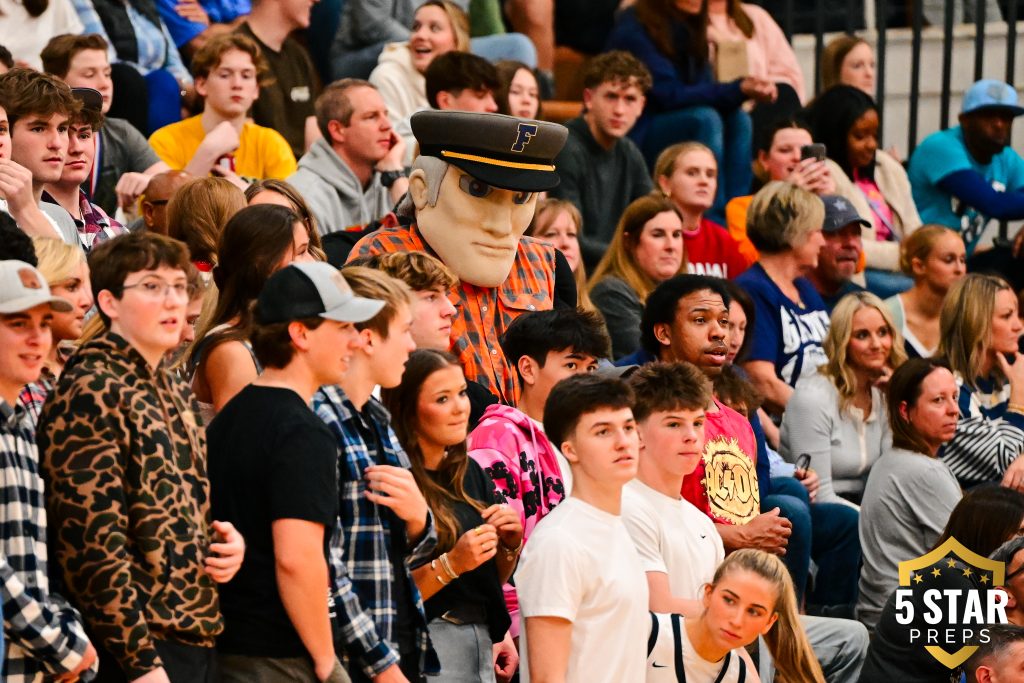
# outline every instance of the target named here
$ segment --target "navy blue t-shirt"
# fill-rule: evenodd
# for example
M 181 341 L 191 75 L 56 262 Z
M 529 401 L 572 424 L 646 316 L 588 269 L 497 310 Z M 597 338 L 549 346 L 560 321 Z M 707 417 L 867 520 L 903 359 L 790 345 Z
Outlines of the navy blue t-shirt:
M 794 283 L 804 306 L 799 305 L 787 297 L 771 279 L 759 263 L 755 263 L 734 281 L 750 295 L 755 305 L 755 318 L 753 330 L 747 330 L 753 339 L 747 361 L 767 361 L 774 364 L 777 376 L 791 386 L 795 386 L 802 372 L 812 371 L 827 361 L 822 345 L 830 324 L 829 315 L 823 301 L 811 283 L 806 278 L 797 278 Z

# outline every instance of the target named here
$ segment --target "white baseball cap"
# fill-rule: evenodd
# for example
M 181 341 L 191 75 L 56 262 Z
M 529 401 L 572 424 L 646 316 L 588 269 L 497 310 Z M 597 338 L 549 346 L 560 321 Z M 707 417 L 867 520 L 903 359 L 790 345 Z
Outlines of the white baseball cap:
M 0 314 L 20 313 L 47 302 L 55 312 L 70 312 L 73 308 L 72 304 L 65 299 L 52 295 L 46 280 L 36 268 L 25 262 L 18 260 L 0 260 Z

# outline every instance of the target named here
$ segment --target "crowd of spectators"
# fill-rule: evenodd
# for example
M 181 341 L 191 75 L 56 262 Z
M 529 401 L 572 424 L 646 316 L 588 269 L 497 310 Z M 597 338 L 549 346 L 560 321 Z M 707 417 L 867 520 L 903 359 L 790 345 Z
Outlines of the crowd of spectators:
M 1024 220 L 1024 159 L 1009 145 L 1013 121 L 1024 112 L 1012 85 L 983 79 L 965 91 L 957 126 L 929 134 L 905 161 L 882 148 L 873 47 L 853 34 L 833 38 L 821 53 L 822 90 L 810 93 L 796 55 L 769 8 L 731 0 L 320 0 L 0 0 L 0 262 L 0 595 L 4 617 L 1 680 L 168 683 L 616 681 L 841 683 L 950 680 L 898 615 L 901 564 L 950 545 L 1006 563 L 1003 587 L 951 572 L 943 588 L 1007 593 L 1006 617 L 979 646 L 960 669 L 966 683 L 1003 680 L 1024 658 L 1024 310 L 1024 229 L 1008 244 L 992 238 L 1000 221 Z M 582 52 L 580 103 L 554 102 L 557 44 Z M 494 130 L 518 130 L 512 153 L 534 144 L 551 158 L 491 156 Z M 974 2 L 963 4 L 956 20 L 973 21 Z

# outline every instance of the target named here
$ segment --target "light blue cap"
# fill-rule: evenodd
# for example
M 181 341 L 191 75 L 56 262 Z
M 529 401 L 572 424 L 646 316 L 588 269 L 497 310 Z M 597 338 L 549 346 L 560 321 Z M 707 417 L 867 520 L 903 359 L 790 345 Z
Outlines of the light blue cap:
M 961 113 L 965 114 L 984 109 L 992 108 L 1009 109 L 1015 117 L 1024 114 L 1024 107 L 1019 106 L 1017 92 L 1013 87 L 1003 82 L 991 78 L 974 83 L 966 92 L 962 104 Z

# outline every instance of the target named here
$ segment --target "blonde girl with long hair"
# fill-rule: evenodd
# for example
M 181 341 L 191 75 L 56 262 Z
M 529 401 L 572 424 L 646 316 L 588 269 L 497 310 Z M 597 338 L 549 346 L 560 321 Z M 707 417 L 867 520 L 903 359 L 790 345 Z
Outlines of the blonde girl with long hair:
M 72 310 L 67 312 L 54 311 L 52 323 L 52 343 L 39 380 L 26 386 L 19 397 L 19 403 L 25 407 L 33 423 L 37 421 L 43 404 L 49 392 L 60 375 L 73 342 L 82 335 L 86 315 L 93 305 L 93 297 L 89 275 L 89 269 L 85 254 L 77 244 L 70 245 L 59 239 L 37 237 L 32 239 L 38 262 L 38 269 L 47 282 L 52 294 L 64 298 L 72 304 Z
M 524 234 L 550 243 L 562 252 L 573 273 L 577 291 L 577 304 L 587 310 L 596 310 L 590 299 L 587 284 L 586 269 L 582 259 L 579 240 L 579 236 L 583 229 L 581 213 L 573 203 L 560 199 L 545 199 L 538 202 L 533 219 Z
M 673 203 L 666 198 L 651 194 L 635 200 L 623 212 L 609 246 L 589 282 L 589 294 L 594 305 L 604 315 L 612 340 L 612 354 L 616 359 L 634 352 L 640 347 L 640 320 L 645 299 L 659 283 L 686 271 L 686 261 L 684 255 L 682 219 Z
M 859 292 L 846 295 L 833 310 L 830 327 L 822 346 L 829 361 L 801 378 L 784 414 L 780 434 L 780 453 L 792 463 L 805 453 L 810 456 L 810 468 L 816 472 L 820 482 L 815 502 L 859 502 L 870 468 L 886 449 L 891 436 L 888 426 L 884 387 L 893 371 L 906 360 L 902 339 L 885 304 L 876 296 L 868 292 Z
M 1007 281 L 995 276 L 973 273 L 954 283 L 944 300 L 940 316 L 940 340 L 937 355 L 945 360 L 954 374 L 960 387 L 959 404 L 961 416 L 955 435 L 943 452 L 943 459 L 965 489 L 984 482 L 999 481 L 1011 488 L 1024 491 L 1024 384 L 1024 354 L 1019 353 L 1019 339 L 1024 328 L 1019 316 L 1017 296 Z
M 698 617 L 683 620 L 684 643 L 683 656 L 688 683 L 711 683 L 725 665 L 730 666 L 721 681 L 731 683 L 738 680 L 739 653 L 735 651 L 755 642 L 759 635 L 763 637 L 776 671 L 774 680 L 779 683 L 825 683 L 824 676 L 800 622 L 793 584 L 785 564 L 776 556 L 759 550 L 745 549 L 730 553 L 719 566 L 711 582 L 705 586 L 701 601 L 703 610 Z
M 947 227 L 933 224 L 920 227 L 903 240 L 900 246 L 900 271 L 914 280 L 912 288 L 884 300 L 905 340 L 905 349 L 909 357 L 929 357 L 935 353 L 940 340 L 940 314 L 944 300 L 951 287 L 966 274 L 966 255 L 964 242 L 957 232 Z

